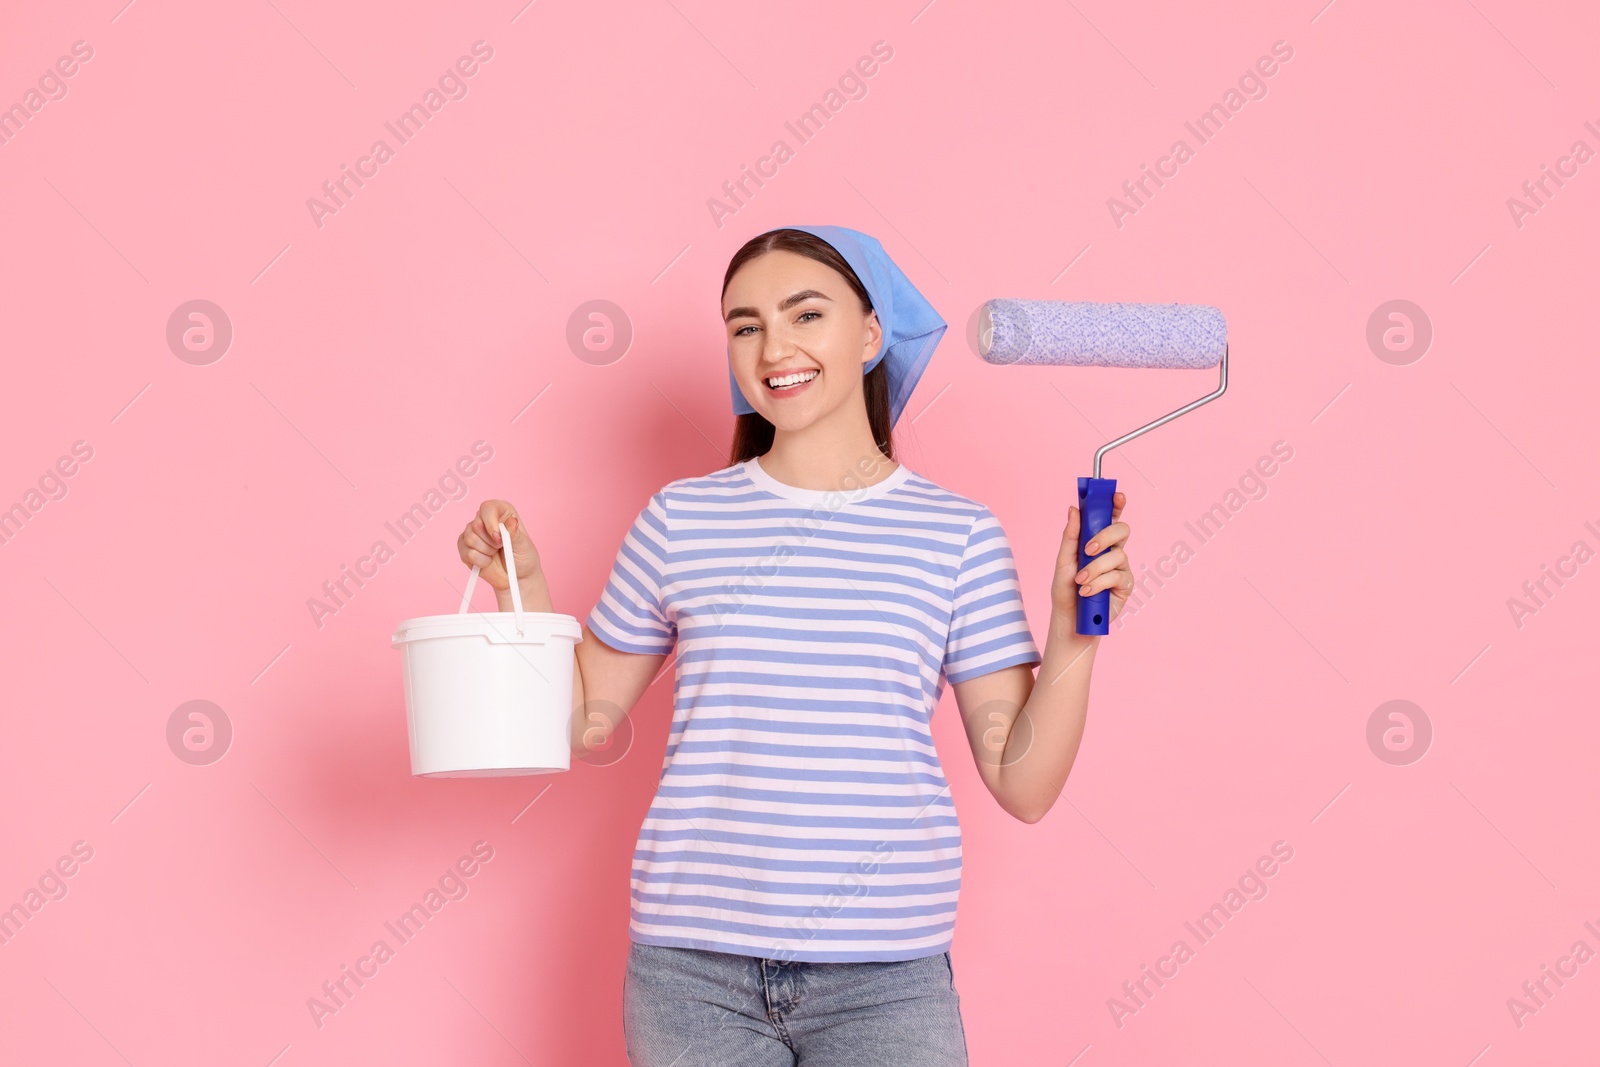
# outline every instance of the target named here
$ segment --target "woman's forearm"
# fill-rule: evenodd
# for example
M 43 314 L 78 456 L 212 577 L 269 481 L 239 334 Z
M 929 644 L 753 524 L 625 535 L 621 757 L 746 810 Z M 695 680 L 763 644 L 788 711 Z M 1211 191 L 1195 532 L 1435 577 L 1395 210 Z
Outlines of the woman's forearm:
M 1086 722 L 1091 672 L 1100 638 L 1076 634 L 1076 616 L 1053 610 L 1041 663 L 1028 698 L 1010 728 L 999 778 L 1005 807 L 1026 822 L 1037 822 L 1053 805 L 1063 789 L 1078 752 Z

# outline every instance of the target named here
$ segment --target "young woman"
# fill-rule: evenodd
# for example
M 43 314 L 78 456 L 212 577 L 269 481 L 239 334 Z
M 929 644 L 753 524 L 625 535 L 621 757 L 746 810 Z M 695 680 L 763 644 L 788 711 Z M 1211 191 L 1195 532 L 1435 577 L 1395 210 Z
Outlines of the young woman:
M 982 779 L 1004 810 L 1029 824 L 1039 821 L 1058 797 L 1080 747 L 1097 639 L 1075 634 L 1075 597 L 1110 588 L 1114 618 L 1134 585 L 1124 547 L 1129 526 L 1116 520 L 1088 548 L 1108 551 L 1078 568 L 1078 509 L 1070 507 L 1052 582 L 1050 627 L 1042 658 L 1028 629 L 1008 538 L 991 510 L 896 463 L 890 431 L 947 326 L 871 236 L 841 227 L 792 227 L 759 235 L 732 257 L 722 286 L 732 397 L 738 418 L 729 467 L 669 483 L 649 499 L 626 536 L 574 656 L 572 749 L 580 755 L 599 744 L 642 694 L 676 644 L 673 721 L 655 797 L 642 824 L 632 871 L 630 950 L 624 985 L 624 1038 L 632 1064 L 724 1067 L 966 1064 L 966 1045 L 950 958 L 962 856 L 959 826 L 928 723 L 948 679 Z M 537 550 L 511 504 L 487 500 L 459 539 L 460 556 L 498 591 L 500 611 L 511 608 L 497 525 L 509 530 L 525 611 L 553 611 Z

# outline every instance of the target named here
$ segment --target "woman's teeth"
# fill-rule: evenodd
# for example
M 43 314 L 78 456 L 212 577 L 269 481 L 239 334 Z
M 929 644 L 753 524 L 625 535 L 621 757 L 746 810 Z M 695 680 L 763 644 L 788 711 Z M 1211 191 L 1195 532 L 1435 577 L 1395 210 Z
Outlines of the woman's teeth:
M 817 376 L 819 370 L 812 370 L 799 372 L 779 377 L 771 377 L 766 380 L 769 387 L 774 389 L 788 387 L 806 382 Z

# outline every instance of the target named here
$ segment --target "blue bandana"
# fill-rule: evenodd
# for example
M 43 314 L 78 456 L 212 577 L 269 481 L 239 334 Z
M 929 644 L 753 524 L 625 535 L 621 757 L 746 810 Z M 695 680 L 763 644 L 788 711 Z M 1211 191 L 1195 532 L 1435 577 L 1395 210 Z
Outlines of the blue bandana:
M 887 374 L 892 426 L 896 422 L 948 326 L 873 237 L 857 230 L 835 226 L 795 226 L 786 228 L 807 232 L 829 243 L 840 253 L 865 286 L 884 336 L 877 355 L 862 367 L 865 375 L 887 358 Z M 729 380 L 735 414 L 754 413 L 732 374 L 730 345 Z

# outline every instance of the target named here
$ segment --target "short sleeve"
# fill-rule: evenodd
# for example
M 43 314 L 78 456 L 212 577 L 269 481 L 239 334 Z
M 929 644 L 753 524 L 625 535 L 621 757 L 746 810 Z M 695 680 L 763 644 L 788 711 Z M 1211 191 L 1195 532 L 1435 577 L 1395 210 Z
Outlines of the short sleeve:
M 676 626 L 661 603 L 670 542 L 664 492 L 655 493 L 646 504 L 623 539 L 604 590 L 587 619 L 588 628 L 605 643 L 621 651 L 642 654 L 663 654 L 670 651 L 676 641 Z
M 957 577 L 952 614 L 943 667 L 944 674 L 952 682 L 962 682 L 1016 664 L 1038 665 L 1042 659 L 1031 635 L 1025 615 L 1015 563 L 1008 540 L 999 520 L 984 506 L 972 523 Z

